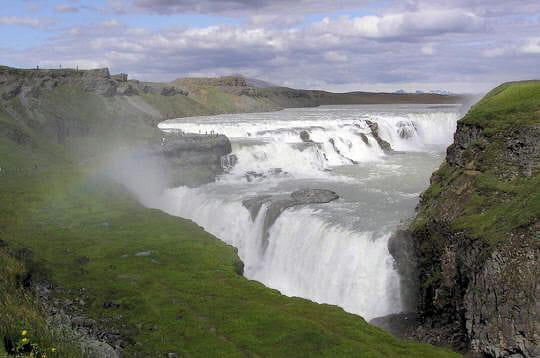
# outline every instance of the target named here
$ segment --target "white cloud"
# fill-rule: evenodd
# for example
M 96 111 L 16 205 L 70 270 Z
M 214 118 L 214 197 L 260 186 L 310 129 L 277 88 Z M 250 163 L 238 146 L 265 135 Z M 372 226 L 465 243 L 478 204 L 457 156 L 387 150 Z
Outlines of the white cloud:
M 78 8 L 74 6 L 64 5 L 57 5 L 55 8 L 57 12 L 64 13 L 75 13 L 79 11 L 79 9 Z
M 316 24 L 316 28 L 322 32 L 328 32 L 340 34 L 347 36 L 356 36 L 376 39 L 418 37 L 432 36 L 447 33 L 463 33 L 479 31 L 484 27 L 484 20 L 480 17 L 472 13 L 459 10 L 430 10 L 386 15 L 382 16 L 342 17 L 336 20 L 326 18 Z
M 109 19 L 111 20 L 104 21 L 100 24 L 101 26 L 110 28 L 115 27 L 120 27 L 121 25 L 121 23 L 115 19 Z
M 83 58 L 75 58 L 67 60 L 60 61 L 48 60 L 44 60 L 39 62 L 39 66 L 42 68 L 59 68 L 60 66 L 63 68 L 69 68 L 90 69 L 101 68 L 110 66 L 110 62 L 101 60 L 91 60 Z
M 421 47 L 421 53 L 425 55 L 431 56 L 435 54 L 435 50 L 432 44 L 426 44 Z
M 510 51 L 508 48 L 502 47 L 496 47 L 492 48 L 489 48 L 484 50 L 482 53 L 483 56 L 489 58 L 497 57 L 502 56 L 506 54 Z
M 38 19 L 34 18 L 22 17 L 10 16 L 6 16 L 8 17 L 0 17 L 0 25 L 20 25 L 33 27 L 37 28 L 42 26 L 43 22 Z
M 329 51 L 324 53 L 324 57 L 327 61 L 334 62 L 347 62 L 349 59 L 347 55 L 342 52 L 334 51 Z
M 528 39 L 525 45 L 524 45 L 519 49 L 522 53 L 531 54 L 540 54 L 540 37 L 534 37 Z

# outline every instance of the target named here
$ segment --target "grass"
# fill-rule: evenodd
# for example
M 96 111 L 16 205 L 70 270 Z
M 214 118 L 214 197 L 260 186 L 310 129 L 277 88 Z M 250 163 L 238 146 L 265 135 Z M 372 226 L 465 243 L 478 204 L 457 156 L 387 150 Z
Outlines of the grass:
M 496 244 L 504 240 L 512 231 L 530 226 L 540 215 L 540 176 L 537 175 L 529 179 L 517 178 L 511 181 L 501 180 L 494 175 L 484 174 L 477 178 L 476 190 L 466 203 L 464 213 L 454 222 L 454 229 L 458 230 L 462 229 L 467 231 L 473 237 L 482 238 L 490 244 Z
M 538 124 L 540 120 L 540 81 L 524 81 L 522 82 L 513 82 L 502 84 L 487 94 L 477 105 L 473 106 L 469 112 L 462 120 L 463 123 L 476 125 L 486 129 L 485 133 L 490 134 L 515 127 Z
M 77 343 L 66 341 L 45 324 L 46 317 L 29 291 L 20 285 L 20 277 L 30 271 L 62 288 L 52 292 L 57 299 L 85 300 L 85 304 L 77 306 L 81 315 L 97 320 L 106 331 L 119 331 L 126 339 L 125 357 L 159 357 L 174 352 L 191 357 L 233 357 L 254 356 L 297 357 L 315 356 L 388 357 L 457 357 L 455 353 L 437 347 L 400 340 L 335 306 L 321 305 L 299 298 L 287 298 L 276 291 L 238 275 L 238 258 L 234 249 L 204 231 L 192 222 L 142 207 L 124 188 L 93 168 L 96 156 L 87 156 L 84 166 L 76 164 L 81 158 L 70 154 L 70 149 L 81 145 L 106 148 L 134 107 L 122 107 L 114 99 L 94 98 L 76 88 L 66 87 L 47 94 L 33 111 L 43 113 L 42 123 L 35 127 L 28 126 L 32 117 L 20 110 L 17 121 L 0 111 L 0 236 L 10 248 L 0 254 L 0 336 L 18 340 L 23 327 L 31 332 L 33 340 L 43 347 L 57 347 L 61 357 L 77 356 Z M 76 129 L 92 115 L 90 132 L 86 137 L 68 136 L 64 145 L 40 131 L 59 115 Z M 145 138 L 149 119 L 136 112 L 132 122 L 126 123 L 126 132 Z M 34 261 L 25 263 L 9 254 L 24 248 L 32 250 Z M 28 139 L 18 144 L 11 138 L 16 128 Z M 108 120 L 113 122 L 110 135 L 100 136 Z M 151 256 L 135 256 L 142 251 L 151 251 Z M 105 302 L 113 302 L 119 306 L 106 307 Z M 112 114 L 125 110 L 119 119 Z

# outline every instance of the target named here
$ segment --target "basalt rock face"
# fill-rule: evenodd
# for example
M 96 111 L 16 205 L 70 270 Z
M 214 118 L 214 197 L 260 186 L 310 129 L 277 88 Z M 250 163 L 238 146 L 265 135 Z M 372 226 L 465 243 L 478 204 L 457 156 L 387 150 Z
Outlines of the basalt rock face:
M 415 265 L 418 279 L 417 304 L 419 328 L 412 334 L 415 338 L 437 344 L 452 345 L 455 349 L 480 354 L 489 357 L 540 357 L 539 343 L 540 271 L 539 258 L 540 224 L 539 220 L 540 116 L 535 117 L 534 110 L 540 107 L 540 97 L 532 110 L 519 101 L 530 101 L 531 96 L 538 96 L 540 84 L 511 84 L 494 91 L 472 109 L 458 124 L 453 143 L 448 149 L 446 161 L 432 177 L 430 187 L 422 195 L 417 215 L 410 228 L 414 256 L 406 261 L 408 265 Z M 514 97 L 514 89 L 517 85 L 523 91 L 531 91 L 530 96 Z

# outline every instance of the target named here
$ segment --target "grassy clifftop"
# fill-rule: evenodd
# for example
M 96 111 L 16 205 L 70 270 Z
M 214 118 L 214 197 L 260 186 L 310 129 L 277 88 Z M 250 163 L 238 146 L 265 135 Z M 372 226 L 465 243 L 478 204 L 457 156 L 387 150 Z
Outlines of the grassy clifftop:
M 503 84 L 492 91 L 469 111 L 467 115 L 460 121 L 454 144 L 449 148 L 447 160 L 433 176 L 431 186 L 423 195 L 421 210 L 415 226 L 435 217 L 448 219 L 456 230 L 464 229 L 469 234 L 495 244 L 506 237 L 514 230 L 532 225 L 540 216 L 540 183 L 537 135 L 540 124 L 540 80 Z M 463 200 L 449 203 L 458 191 Z
M 473 107 L 465 117 L 459 121 L 453 144 L 448 148 L 446 160 L 431 179 L 431 186 L 422 194 L 418 214 L 411 225 L 418 263 L 420 286 L 418 305 L 428 337 L 435 341 L 434 334 L 430 337 L 429 331 L 438 332 L 443 341 L 496 357 L 512 354 L 535 356 L 539 354 L 537 305 L 540 299 L 537 289 L 540 285 L 540 81 L 505 83 L 492 91 Z
M 519 126 L 533 125 L 539 123 L 540 97 L 540 81 L 533 81 L 514 82 L 506 83 L 499 86 L 491 91 L 484 97 L 482 101 L 472 108 L 462 122 L 473 125 L 477 125 L 486 129 L 494 133 L 498 130 L 515 128 Z
M 119 95 L 117 91 L 129 90 L 124 82 L 111 82 L 105 73 L 90 78 L 44 83 L 17 77 L 2 88 L 0 115 L 0 339 L 0 356 L 10 344 L 21 345 L 25 336 L 50 357 L 79 357 L 81 345 L 87 352 L 110 354 L 100 341 L 122 348 L 127 357 L 162 357 L 173 351 L 180 356 L 201 357 L 279 356 L 284 357 L 327 356 L 390 357 L 453 357 L 457 354 L 430 346 L 399 340 L 335 306 L 319 305 L 303 299 L 286 297 L 240 275 L 241 265 L 234 249 L 204 231 L 194 223 L 142 207 L 121 185 L 112 180 L 99 164 L 119 141 L 137 143 L 155 136 L 154 125 L 166 112 L 204 114 L 207 108 L 184 94 L 160 88 L 136 95 Z

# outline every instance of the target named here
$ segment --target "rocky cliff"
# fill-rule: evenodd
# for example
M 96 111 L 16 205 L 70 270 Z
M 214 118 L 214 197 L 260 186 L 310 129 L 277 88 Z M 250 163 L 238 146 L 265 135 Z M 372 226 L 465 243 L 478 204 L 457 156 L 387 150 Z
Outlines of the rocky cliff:
M 410 227 L 418 277 L 417 306 L 420 327 L 415 334 L 417 338 L 440 344 L 450 344 L 458 349 L 491 357 L 539 357 L 540 266 L 539 261 L 540 229 L 540 81 L 530 81 L 505 84 L 495 89 L 471 109 L 467 115 L 459 121 L 453 144 L 448 148 L 446 160 L 432 177 L 430 187 L 422 194 L 417 215 Z

